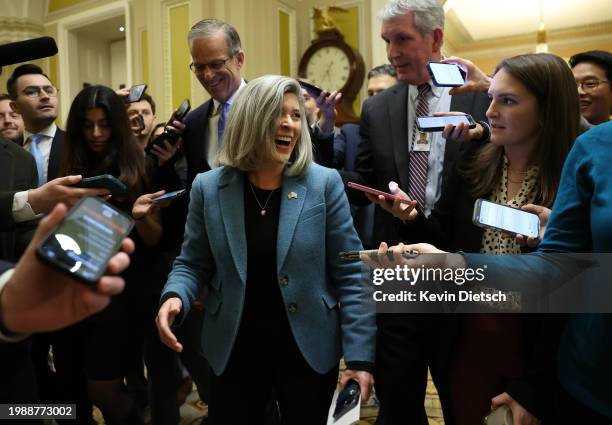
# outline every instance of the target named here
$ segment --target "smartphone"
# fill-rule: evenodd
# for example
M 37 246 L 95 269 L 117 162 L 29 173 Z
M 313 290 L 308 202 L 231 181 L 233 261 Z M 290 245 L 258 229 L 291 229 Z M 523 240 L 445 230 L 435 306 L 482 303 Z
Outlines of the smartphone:
M 474 205 L 473 217 L 472 221 L 476 226 L 504 231 L 513 235 L 519 234 L 530 237 L 538 238 L 540 225 L 539 217 L 535 214 L 505 205 L 496 203 L 483 199 L 477 199 Z
M 122 241 L 130 232 L 134 224 L 133 219 L 113 206 L 95 197 L 84 197 L 72 208 L 64 218 L 45 238 L 36 251 L 37 255 L 42 261 L 55 267 L 84 283 L 94 286 L 107 269 L 108 262 L 119 249 Z
M 417 126 L 421 132 L 436 132 L 443 131 L 447 124 L 455 126 L 460 123 L 464 123 L 470 128 L 475 128 L 476 123 L 470 115 L 466 114 L 466 115 L 433 116 L 417 117 Z
M 320 94 L 324 91 L 323 89 L 313 84 L 303 80 L 297 80 L 301 87 L 305 89 L 310 95 L 310 96 L 314 98 L 318 98 Z
M 452 63 L 432 62 L 428 62 L 427 68 L 434 84 L 441 87 L 456 87 L 465 84 L 465 72 L 457 65 Z
M 149 152 L 153 146 L 156 145 L 164 147 L 164 141 L 167 140 L 173 145 L 177 142 L 180 137 L 179 134 L 171 130 L 166 127 L 161 135 L 155 138 L 153 142 L 147 149 Z M 173 114 L 169 120 L 167 125 L 171 125 L 174 120 L 183 121 L 186 116 L 190 110 L 191 107 L 189 99 L 185 99 Z
M 511 409 L 506 405 L 502 405 L 496 409 L 487 416 L 483 418 L 484 425 L 513 425 L 513 417 Z
M 386 199 L 392 202 L 397 198 L 396 196 L 389 193 L 374 189 L 367 186 L 366 186 L 351 182 L 348 182 L 347 185 L 349 188 L 357 190 L 377 196 L 380 195 L 384 196 L 385 198 Z
M 182 195 L 186 193 L 186 189 L 180 189 L 182 190 L 172 191 L 174 192 L 169 192 L 152 200 L 152 203 L 158 203 L 164 200 L 173 199 Z
M 333 415 L 334 420 L 337 421 L 343 416 L 351 410 L 356 407 L 359 402 L 360 398 L 360 389 L 359 385 L 357 381 L 350 379 L 346 384 L 344 388 L 338 395 L 335 408 Z
M 110 191 L 111 195 L 121 197 L 127 195 L 127 188 L 124 183 L 119 180 L 113 176 L 109 174 L 100 175 L 92 177 L 84 178 L 78 183 L 74 185 L 74 187 L 89 188 L 96 188 L 107 189 Z
M 129 90 L 129 93 L 125 101 L 126 103 L 130 103 L 139 102 L 141 99 L 148 85 L 144 84 L 133 85 Z
M 145 129 L 145 124 L 143 116 L 139 114 L 136 115 L 132 117 L 130 121 L 131 122 L 131 126 L 134 127 L 138 128 L 139 133 L 140 132 Z

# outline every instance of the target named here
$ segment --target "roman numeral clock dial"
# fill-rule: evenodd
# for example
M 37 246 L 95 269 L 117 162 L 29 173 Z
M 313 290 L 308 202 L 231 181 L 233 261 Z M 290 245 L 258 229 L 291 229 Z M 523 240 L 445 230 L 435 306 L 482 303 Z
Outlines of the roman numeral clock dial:
M 312 56 L 306 68 L 306 78 L 315 84 L 329 91 L 341 90 L 347 82 L 349 78 L 350 68 L 350 64 L 349 59 L 343 50 L 332 46 L 327 46 L 316 51 Z
M 318 38 L 314 40 L 302 56 L 299 65 L 298 75 L 329 92 L 337 90 L 342 92 L 342 99 L 336 107 L 337 112 L 336 125 L 341 125 L 348 122 L 357 122 L 359 118 L 354 114 L 353 104 L 363 84 L 365 75 L 365 68 L 363 60 L 359 52 L 344 41 L 344 37 L 337 28 L 329 28 L 318 32 Z

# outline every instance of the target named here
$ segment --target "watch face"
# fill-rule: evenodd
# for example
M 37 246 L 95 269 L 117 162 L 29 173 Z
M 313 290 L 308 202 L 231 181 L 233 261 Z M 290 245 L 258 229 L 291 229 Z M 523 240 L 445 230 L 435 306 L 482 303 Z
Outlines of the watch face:
M 308 62 L 306 69 L 306 78 L 325 90 L 329 91 L 340 90 L 349 79 L 350 67 L 349 59 L 343 50 L 339 48 L 331 46 L 327 46 L 321 48 L 314 53 Z

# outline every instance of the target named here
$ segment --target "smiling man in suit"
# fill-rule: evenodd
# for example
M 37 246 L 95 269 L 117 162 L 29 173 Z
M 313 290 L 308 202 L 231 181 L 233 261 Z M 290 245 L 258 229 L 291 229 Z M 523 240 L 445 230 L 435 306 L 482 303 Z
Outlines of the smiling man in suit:
M 25 64 L 16 68 L 7 82 L 7 90 L 12 100 L 11 105 L 12 109 L 21 115 L 25 126 L 23 147 L 33 155 L 36 162 L 39 176 L 39 186 L 57 177 L 59 164 L 61 157 L 64 136 L 64 132 L 56 126 L 54 122 L 57 117 L 58 93 L 57 89 L 43 72 L 41 68 L 33 64 Z
M 484 120 L 489 101 L 486 95 L 471 93 L 451 96 L 448 88 L 433 86 L 426 63 L 444 59 L 441 51 L 444 33 L 444 11 L 437 0 L 390 0 L 378 14 L 382 22 L 381 35 L 386 44 L 387 57 L 397 72 L 398 84 L 368 99 L 363 105 L 360 126 L 361 143 L 358 148 L 355 171 L 342 173 L 345 181 L 352 181 L 389 192 L 388 182 L 394 181 L 416 201 L 427 217 L 440 195 L 442 171 L 453 164 L 461 146 L 460 142 L 446 141 L 440 133 L 419 133 L 415 124 L 416 116 L 431 115 L 435 112 L 461 111 L 472 115 L 475 120 Z M 443 316 L 423 315 L 379 314 L 375 382 L 385 424 L 428 424 L 423 404 L 428 366 L 431 371 L 442 401 L 443 409 L 448 407 L 445 378 L 447 360 L 444 355 L 452 334 L 445 334 L 448 322 Z M 398 228 L 402 222 L 377 206 L 375 214 L 373 242 L 376 247 L 383 240 L 391 245 L 400 242 Z M 359 192 L 348 190 L 351 203 L 364 204 L 368 200 Z

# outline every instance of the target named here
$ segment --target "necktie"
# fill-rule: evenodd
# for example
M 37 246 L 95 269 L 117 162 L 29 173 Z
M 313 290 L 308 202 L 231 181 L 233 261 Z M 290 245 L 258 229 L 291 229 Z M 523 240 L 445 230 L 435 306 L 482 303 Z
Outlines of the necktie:
M 419 133 L 416 123 L 416 117 L 427 116 L 429 110 L 428 101 L 428 97 L 431 89 L 428 83 L 418 86 L 417 106 L 415 113 L 415 119 L 413 123 L 412 132 L 409 172 L 409 195 L 418 202 L 419 206 L 423 212 L 425 205 L 425 192 L 427 180 L 428 168 L 428 161 L 429 151 L 415 151 L 414 149 Z
M 229 103 L 223 103 L 219 105 L 220 115 L 218 123 L 218 139 L 217 141 L 219 146 L 221 146 L 223 140 L 223 136 L 226 122 L 228 109 L 229 109 Z
M 45 183 L 44 170 L 45 165 L 43 157 L 39 147 L 39 143 L 43 140 L 43 137 L 39 135 L 30 135 L 30 152 L 34 158 L 36 163 L 37 168 L 38 176 L 39 187 Z

